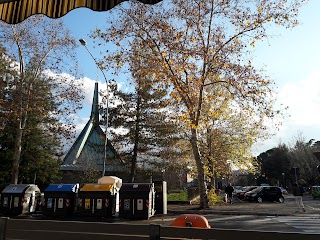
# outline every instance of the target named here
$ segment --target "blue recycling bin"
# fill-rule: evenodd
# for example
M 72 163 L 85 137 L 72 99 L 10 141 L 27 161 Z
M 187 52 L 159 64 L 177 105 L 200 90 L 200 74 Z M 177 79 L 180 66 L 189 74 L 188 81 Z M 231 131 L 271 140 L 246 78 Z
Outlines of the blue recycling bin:
M 77 183 L 75 184 L 52 184 L 47 187 L 44 191 L 43 214 L 49 216 L 70 216 L 74 214 L 76 210 L 77 203 L 77 199 L 79 188 L 79 184 Z

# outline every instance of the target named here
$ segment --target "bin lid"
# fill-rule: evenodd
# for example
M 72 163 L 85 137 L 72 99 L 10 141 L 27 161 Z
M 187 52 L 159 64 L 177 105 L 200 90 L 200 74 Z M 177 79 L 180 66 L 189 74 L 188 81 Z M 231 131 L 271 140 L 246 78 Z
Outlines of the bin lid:
M 115 185 L 118 189 L 120 189 L 122 185 L 122 179 L 115 176 L 105 176 L 98 179 L 98 184 L 111 184 Z
M 87 191 L 112 191 L 112 190 L 114 186 L 113 184 L 85 184 L 80 190 L 80 192 Z
M 79 185 L 78 183 L 76 184 L 51 184 L 43 191 L 46 192 L 72 192 L 77 193 L 79 189 Z
M 123 191 L 148 191 L 148 192 L 153 188 L 153 184 L 151 183 L 124 183 L 121 188 L 120 191 L 120 192 Z
M 28 189 L 29 187 L 33 187 L 37 189 L 38 189 L 37 185 L 31 184 L 11 184 L 7 186 L 2 192 L 3 193 L 22 193 Z

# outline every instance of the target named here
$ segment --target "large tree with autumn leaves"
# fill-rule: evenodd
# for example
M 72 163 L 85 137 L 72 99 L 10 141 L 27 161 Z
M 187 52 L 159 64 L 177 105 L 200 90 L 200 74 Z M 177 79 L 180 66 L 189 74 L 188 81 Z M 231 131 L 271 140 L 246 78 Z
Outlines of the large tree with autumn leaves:
M 200 140 L 204 137 L 204 129 L 213 128 L 211 123 L 226 122 L 224 115 L 229 112 L 240 117 L 244 121 L 240 124 L 251 129 L 247 133 L 248 142 L 244 146 L 243 152 L 248 149 L 257 137 L 261 137 L 265 129 L 264 122 L 265 118 L 273 118 L 280 112 L 274 109 L 274 97 L 273 83 L 260 69 L 256 69 L 251 62 L 250 49 L 256 42 L 267 38 L 269 34 L 267 30 L 274 25 L 290 28 L 296 26 L 298 10 L 304 1 L 297 0 L 168 0 L 154 7 L 139 5 L 141 7 L 125 5 L 118 9 L 121 13 L 116 21 L 110 20 L 112 24 L 105 29 L 97 29 L 93 35 L 98 41 L 109 44 L 114 44 L 116 51 L 106 52 L 103 61 L 116 72 L 125 69 L 128 63 L 134 59 L 145 59 L 145 64 L 138 69 L 139 75 L 147 75 L 157 81 L 158 87 L 165 87 L 171 90 L 170 95 L 172 102 L 176 107 L 175 115 L 178 120 L 184 123 L 192 148 L 193 156 L 196 164 L 200 191 L 200 208 L 206 208 L 208 203 L 205 180 L 205 152 Z

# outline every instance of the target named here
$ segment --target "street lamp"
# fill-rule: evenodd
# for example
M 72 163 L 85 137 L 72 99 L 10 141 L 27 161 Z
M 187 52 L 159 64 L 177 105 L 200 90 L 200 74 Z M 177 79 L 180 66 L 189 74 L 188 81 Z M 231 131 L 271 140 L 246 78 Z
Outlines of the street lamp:
M 106 111 L 105 116 L 106 120 L 105 125 L 105 140 L 104 151 L 105 149 L 103 165 L 102 178 L 105 174 L 106 168 L 107 152 L 108 140 L 107 136 L 108 124 L 109 113 L 108 115 L 109 103 L 109 93 L 108 82 L 104 72 L 99 64 L 96 59 L 88 48 L 87 45 L 86 41 L 83 39 L 79 39 L 79 43 L 80 42 L 82 46 L 84 46 L 94 61 L 96 65 L 100 70 L 102 73 L 106 83 L 106 89 L 107 87 L 106 94 L 107 95 L 106 102 Z

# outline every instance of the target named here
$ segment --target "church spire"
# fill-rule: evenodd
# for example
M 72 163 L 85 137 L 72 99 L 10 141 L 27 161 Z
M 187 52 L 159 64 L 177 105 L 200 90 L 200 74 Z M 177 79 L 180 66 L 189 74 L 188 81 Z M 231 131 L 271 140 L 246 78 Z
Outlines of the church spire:
M 98 88 L 98 82 L 95 83 L 95 84 L 93 100 L 92 105 L 91 115 L 90 118 L 94 123 L 98 123 L 99 125 L 99 106 L 98 95 L 99 97 Z

